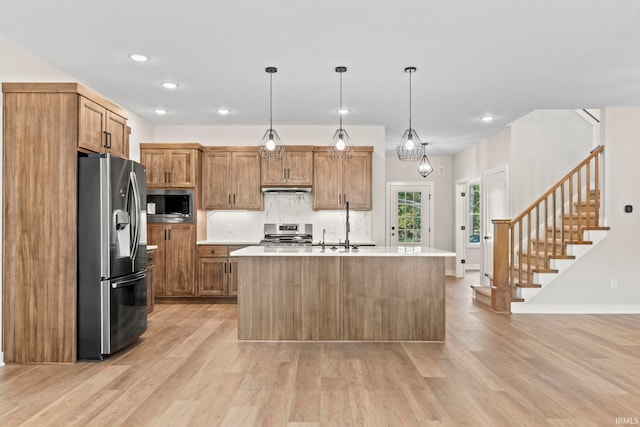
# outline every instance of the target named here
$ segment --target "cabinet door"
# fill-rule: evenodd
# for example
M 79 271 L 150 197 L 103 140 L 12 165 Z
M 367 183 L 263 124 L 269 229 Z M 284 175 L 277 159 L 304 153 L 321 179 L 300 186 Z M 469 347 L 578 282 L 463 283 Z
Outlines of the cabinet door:
M 263 203 L 263 198 L 260 186 L 260 179 L 261 175 L 260 168 L 261 164 L 258 152 L 235 152 L 232 154 L 235 185 L 233 195 L 233 208 L 242 209 L 262 209 Z
M 285 153 L 287 161 L 286 164 L 286 169 L 287 184 L 294 185 L 312 185 L 313 179 L 313 152 L 309 151 L 291 151 Z
M 204 153 L 203 170 L 203 207 L 206 209 L 230 209 L 232 200 L 231 197 L 231 153 L 227 152 L 213 152 L 209 151 Z
M 261 183 L 263 186 L 274 185 L 281 185 L 286 183 L 286 173 L 284 163 L 284 158 L 279 160 L 261 160 Z M 285 156 L 287 154 L 285 151 Z
M 156 245 L 159 247 L 155 250 L 154 269 L 154 281 L 155 285 L 154 294 L 157 296 L 163 296 L 167 295 L 166 282 L 166 255 L 166 242 L 165 238 L 167 234 L 165 225 L 160 224 L 148 224 L 147 229 L 147 245 Z
M 199 296 L 223 296 L 227 295 L 228 283 L 228 275 L 229 265 L 226 257 L 224 258 L 199 258 Z
M 372 157 L 370 152 L 355 152 L 351 160 L 342 162 L 342 172 L 343 202 L 350 201 L 350 208 L 356 210 L 371 210 L 372 206 L 371 185 L 372 180 L 371 167 Z
M 127 158 L 129 157 L 128 149 L 126 151 L 127 139 L 127 121 L 122 117 L 107 110 L 106 113 L 106 130 L 108 134 L 107 139 L 107 151 L 115 155 Z
M 174 296 L 195 296 L 195 290 L 194 270 L 195 258 L 195 226 L 189 225 L 170 225 L 168 229 L 167 251 L 165 255 L 165 262 L 167 266 L 166 273 L 166 279 L 168 294 Z
M 148 188 L 163 188 L 167 186 L 167 173 L 166 150 L 141 150 L 140 157 L 142 164 L 146 166 L 146 182 Z
M 229 267 L 228 274 L 228 295 L 238 295 L 238 258 L 228 258 L 228 263 Z
M 313 210 L 332 209 L 342 209 L 342 181 L 341 177 L 342 167 L 342 161 L 338 160 L 332 160 L 327 152 L 314 152 L 314 174 L 313 197 Z
M 196 159 L 195 150 L 189 150 L 172 150 L 167 153 L 168 159 L 168 179 L 170 187 L 195 187 L 196 183 Z
M 78 138 L 78 143 L 79 147 L 93 152 L 100 153 L 105 151 L 105 126 L 107 110 L 100 105 L 82 96 L 79 97 Z
M 147 313 L 151 313 L 154 309 L 154 302 L 155 280 L 155 266 L 153 262 L 153 258 L 154 254 L 152 250 L 147 253 Z

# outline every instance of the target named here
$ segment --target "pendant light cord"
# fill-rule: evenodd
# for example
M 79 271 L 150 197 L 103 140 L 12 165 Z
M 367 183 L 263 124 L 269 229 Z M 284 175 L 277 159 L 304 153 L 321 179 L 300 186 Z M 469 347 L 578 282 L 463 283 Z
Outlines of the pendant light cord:
M 273 128 L 272 123 L 272 79 L 273 75 L 274 74 L 270 73 L 270 130 L 274 129 Z
M 411 86 L 412 78 L 412 71 L 409 71 L 409 129 L 411 132 L 412 126 L 412 84 Z
M 342 128 L 342 75 L 343 73 L 341 72 L 339 73 L 340 77 L 340 90 L 339 99 L 340 103 L 339 120 L 339 126 L 341 130 Z

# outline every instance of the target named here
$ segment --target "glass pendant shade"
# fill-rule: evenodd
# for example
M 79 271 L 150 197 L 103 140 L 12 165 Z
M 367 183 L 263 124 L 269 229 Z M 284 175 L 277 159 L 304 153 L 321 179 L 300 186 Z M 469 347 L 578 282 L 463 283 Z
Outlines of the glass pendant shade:
M 340 76 L 340 93 L 339 122 L 339 127 L 334 134 L 328 147 L 328 151 L 329 155 L 332 160 L 351 160 L 353 156 L 354 147 L 346 130 L 342 126 L 342 113 L 340 113 L 343 109 L 342 104 L 342 74 L 347 71 L 347 68 L 343 66 L 339 66 L 334 69 Z
M 277 132 L 273 129 L 272 120 L 272 75 L 277 72 L 277 67 L 268 67 L 264 70 L 270 75 L 270 125 L 261 140 L 258 150 L 260 157 L 264 160 L 270 161 L 275 160 L 280 160 L 283 158 L 285 149 Z
M 332 160 L 349 160 L 353 157 L 354 147 L 348 134 L 346 130 L 342 128 L 337 129 L 332 138 L 328 149 L 329 155 Z
M 404 131 L 404 133 L 400 142 L 397 146 L 396 149 L 398 157 L 401 161 L 419 161 L 423 156 L 424 151 L 422 143 L 418 135 L 414 129 L 410 128 Z
M 420 146 L 422 147 L 423 154 L 419 164 L 417 170 L 420 174 L 421 175 L 426 178 L 427 176 L 433 172 L 433 168 L 429 160 L 426 155 L 426 151 L 425 147 L 428 144 L 424 143 Z
M 260 157 L 265 160 L 279 160 L 283 158 L 284 152 L 284 147 L 276 130 L 271 128 L 265 132 L 262 138 L 261 142 L 258 149 Z

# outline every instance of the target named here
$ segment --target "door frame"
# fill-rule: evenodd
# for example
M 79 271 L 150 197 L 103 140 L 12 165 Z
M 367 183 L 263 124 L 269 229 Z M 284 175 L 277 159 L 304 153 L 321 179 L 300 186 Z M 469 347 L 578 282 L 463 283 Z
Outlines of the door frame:
M 385 246 L 391 246 L 391 237 L 390 220 L 392 216 L 391 186 L 396 186 L 422 188 L 427 187 L 431 197 L 430 199 L 428 212 L 429 240 L 428 244 L 423 243 L 421 246 L 433 247 L 435 228 L 434 206 L 435 196 L 435 186 L 433 182 L 386 182 L 386 192 L 385 239 Z
M 483 182 L 481 174 L 477 175 L 466 177 L 455 182 L 455 193 L 454 197 L 455 203 L 455 249 L 456 255 L 455 278 L 461 278 L 465 277 L 465 273 L 468 265 L 461 262 L 466 259 L 466 252 L 468 244 L 467 239 L 467 233 L 462 228 L 462 226 L 468 226 L 468 200 L 469 184 L 476 181 L 480 186 L 480 191 L 481 197 L 483 193 L 482 189 Z M 478 270 L 482 264 L 482 245 L 480 245 L 480 265 L 477 265 Z M 482 228 L 482 207 L 484 202 L 481 198 L 481 226 Z M 465 197 L 461 196 L 463 192 L 467 195 Z
M 506 164 L 482 172 L 481 185 L 481 190 L 484 189 L 481 194 L 481 245 L 481 264 L 480 268 L 481 276 L 481 284 L 489 285 L 490 283 L 487 273 L 486 262 L 494 258 L 487 253 L 487 240 L 488 232 L 487 227 L 493 227 L 487 223 L 494 219 L 510 219 L 508 218 L 489 218 L 489 199 L 488 182 L 490 177 L 500 173 L 504 173 L 505 179 L 505 210 L 510 217 L 510 197 L 509 174 L 508 165 Z

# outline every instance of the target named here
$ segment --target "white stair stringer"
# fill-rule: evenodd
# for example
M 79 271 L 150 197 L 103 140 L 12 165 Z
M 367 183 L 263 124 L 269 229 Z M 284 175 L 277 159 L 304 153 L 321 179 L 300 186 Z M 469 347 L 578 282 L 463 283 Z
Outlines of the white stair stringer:
M 589 241 L 593 244 L 567 244 L 567 255 L 573 255 L 575 259 L 554 259 L 550 260 L 550 268 L 559 271 L 556 273 L 533 273 L 533 279 L 534 283 L 540 284 L 541 288 L 518 288 L 518 296 L 523 298 L 525 302 L 511 302 L 511 313 L 538 313 L 533 308 L 529 309 L 527 305 L 540 291 L 553 282 L 559 277 L 585 254 L 589 251 L 605 238 L 608 232 L 607 230 L 585 230 L 583 235 L 585 241 Z

